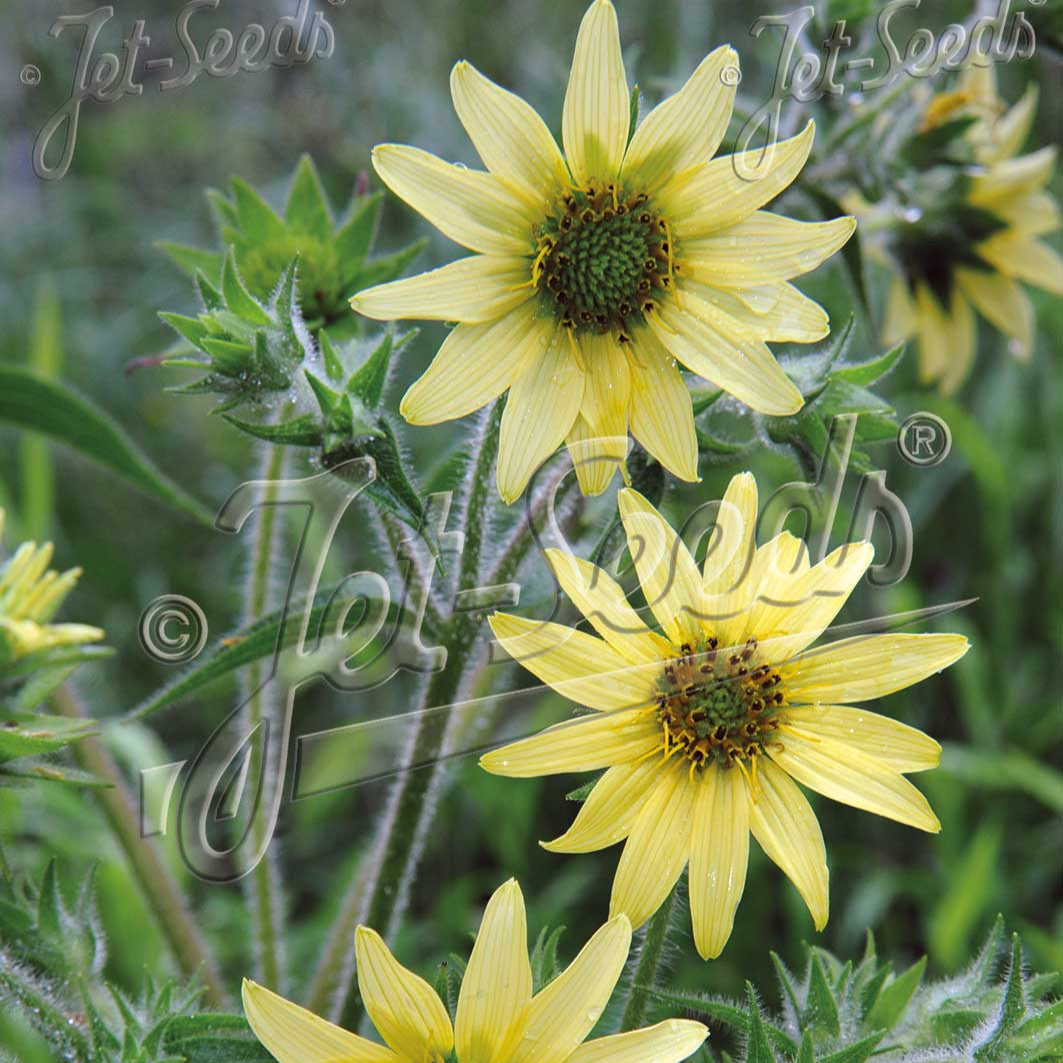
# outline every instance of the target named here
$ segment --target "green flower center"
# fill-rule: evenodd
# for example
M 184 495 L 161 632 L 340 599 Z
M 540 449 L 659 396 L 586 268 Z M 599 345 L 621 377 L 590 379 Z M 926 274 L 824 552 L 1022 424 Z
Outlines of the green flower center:
M 710 763 L 739 764 L 762 753 L 765 741 L 780 727 L 779 711 L 786 704 L 781 675 L 768 664 L 757 662 L 757 640 L 751 638 L 741 649 L 719 650 L 717 638 L 709 637 L 696 646 L 682 645 L 683 655 L 668 662 L 657 682 L 657 715 L 662 727 L 666 752 L 678 751 L 691 762 L 693 771 Z
M 613 184 L 601 189 L 592 188 L 566 193 L 541 228 L 532 277 L 547 306 L 567 329 L 586 330 L 615 333 L 621 341 L 628 341 L 631 323 L 640 320 L 674 281 L 674 253 L 666 221 L 650 209 L 645 192 L 623 197 Z

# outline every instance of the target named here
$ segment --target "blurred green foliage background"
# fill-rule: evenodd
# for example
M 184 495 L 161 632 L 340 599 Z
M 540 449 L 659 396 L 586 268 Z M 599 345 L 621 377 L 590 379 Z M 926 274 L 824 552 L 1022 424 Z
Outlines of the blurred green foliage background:
M 162 388 L 191 379 L 181 371 L 126 365 L 159 354 L 173 339 L 155 311 L 194 312 L 192 287 L 154 243 L 213 243 L 203 190 L 241 174 L 279 203 L 300 153 L 311 153 L 336 204 L 345 203 L 378 141 L 412 143 L 471 164 L 476 160 L 448 101 L 451 63 L 462 57 L 527 98 L 558 129 L 564 82 L 583 3 L 494 3 L 483 0 L 354 0 L 320 7 L 337 35 L 334 55 L 304 65 L 223 79 L 204 76 L 180 92 L 158 93 L 156 75 L 146 75 L 144 95 L 83 107 L 74 162 L 63 180 L 42 182 L 29 166 L 33 139 L 48 115 L 68 96 L 77 46 L 71 32 L 54 39 L 47 30 L 68 3 L 9 0 L 4 6 L 2 86 L 0 358 L 60 376 L 112 414 L 166 472 L 212 509 L 257 469 L 254 447 L 209 412 L 210 400 L 167 395 Z M 676 956 L 676 984 L 735 995 L 748 977 L 766 991 L 773 985 L 770 948 L 796 964 L 802 939 L 854 955 L 869 928 L 897 968 L 926 951 L 937 974 L 962 966 L 998 911 L 1021 932 L 1033 967 L 1063 971 L 1063 389 L 1060 374 L 1063 303 L 1036 292 L 1040 338 L 1029 366 L 1009 358 L 1003 338 L 983 325 L 976 371 L 949 402 L 917 388 L 911 356 L 880 386 L 901 417 L 925 409 L 944 417 L 954 436 L 951 456 L 933 469 L 910 467 L 890 441 L 875 445 L 871 457 L 913 517 L 914 559 L 906 580 L 887 589 L 860 587 L 840 621 L 976 598 L 923 629 L 963 631 L 974 648 L 957 666 L 876 707 L 938 737 L 947 748 L 941 769 L 919 778 L 945 827 L 937 838 L 817 798 L 832 871 L 831 923 L 819 937 L 795 891 L 755 847 L 733 938 L 719 961 L 702 965 L 686 942 Z M 23 538 L 54 539 L 59 565 L 86 569 L 64 617 L 103 626 L 116 657 L 79 672 L 79 687 L 94 717 L 117 719 L 171 676 L 141 650 L 135 630 L 142 607 L 164 591 L 186 594 L 202 605 L 215 636 L 237 626 L 243 578 L 242 544 L 164 509 L 71 452 L 0 427 L 0 503 L 9 513 L 7 548 Z M 576 808 L 563 799 L 583 778 L 518 781 L 489 777 L 470 756 L 458 760 L 431 832 L 397 953 L 425 973 L 450 950 L 464 951 L 486 894 L 511 874 L 523 883 L 531 930 L 564 923 L 569 955 L 604 920 L 617 849 L 575 858 L 546 854 L 535 842 L 563 832 Z M 75 876 L 96 862 L 103 921 L 111 942 L 108 977 L 134 990 L 145 969 L 160 975 L 174 968 L 128 868 L 91 798 L 75 789 L 36 786 L 0 790 L 0 837 L 10 865 L 37 874 L 53 855 Z M 752 20 L 784 7 L 697 0 L 622 0 L 618 5 L 628 71 L 651 103 L 678 84 L 711 47 L 731 41 L 742 56 L 742 104 L 752 110 L 771 95 L 779 32 L 750 37 Z M 305 800 L 283 813 L 279 848 L 288 871 L 291 967 L 302 978 L 313 968 L 324 931 L 364 850 L 387 783 L 376 782 Z M 191 756 L 233 703 L 235 685 L 224 683 L 144 723 L 107 725 L 106 740 L 129 772 Z M 245 908 L 239 886 L 209 886 L 190 877 L 170 852 L 233 988 L 249 969 Z M 677 523 L 697 502 L 721 496 L 730 474 L 750 466 L 765 495 L 803 473 L 785 448 L 757 445 L 736 459 L 706 455 L 701 484 L 670 491 L 664 509 Z M 337 695 L 318 685 L 300 694 L 296 733 L 403 713 L 412 698 L 412 680 L 402 675 L 367 695 Z M 1000 71 L 1002 95 L 1014 102 L 1030 80 L 1043 86 L 1033 144 L 1056 140 L 1063 115 L 1063 67 L 1050 5 L 1036 56 Z M 175 3 L 120 3 L 99 44 L 114 50 L 135 19 L 145 19 L 151 55 L 175 55 Z M 383 252 L 428 235 L 420 268 L 451 260 L 457 250 L 391 197 L 376 247 Z M 857 301 L 849 276 L 836 261 L 801 284 L 842 324 Z M 225 2 L 192 22 L 201 41 L 213 25 L 268 24 L 295 4 Z M 341 530 L 339 569 L 370 567 L 378 542 L 362 512 L 352 511 Z M 426 473 L 466 425 L 407 431 L 415 468 Z M 443 332 L 428 326 L 402 355 L 389 406 L 425 367 Z M 553 590 L 537 558 L 522 574 L 522 602 L 534 616 Z M 29 1063 L 49 1058 L 33 1038 L 0 1016 L 0 1039 Z M 610 517 L 611 496 L 587 504 L 578 517 L 585 551 Z M 904 17 L 912 24 L 940 25 L 970 13 L 966 5 L 939 3 Z M 882 349 L 860 314 L 851 358 L 863 361 Z M 874 19 L 875 6 L 853 0 L 819 16 Z M 561 703 L 546 696 L 520 728 L 558 717 Z M 834 539 L 844 533 L 859 478 L 848 479 Z M 379 771 L 399 730 L 391 725 L 371 756 Z M 43 72 L 39 86 L 22 85 L 17 71 L 30 62 Z M 796 126 L 808 107 L 787 102 L 783 122 Z M 881 305 L 884 279 L 872 274 L 872 302 Z

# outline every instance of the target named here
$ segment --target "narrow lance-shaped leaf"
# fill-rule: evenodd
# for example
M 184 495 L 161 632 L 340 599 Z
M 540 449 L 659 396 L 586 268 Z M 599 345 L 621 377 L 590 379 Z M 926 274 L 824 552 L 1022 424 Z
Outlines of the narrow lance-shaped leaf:
M 0 421 L 14 424 L 27 430 L 40 432 L 73 448 L 80 453 L 104 465 L 146 494 L 208 526 L 213 526 L 212 514 L 173 481 L 166 477 L 107 414 L 60 383 L 44 380 L 16 367 L 0 365 Z

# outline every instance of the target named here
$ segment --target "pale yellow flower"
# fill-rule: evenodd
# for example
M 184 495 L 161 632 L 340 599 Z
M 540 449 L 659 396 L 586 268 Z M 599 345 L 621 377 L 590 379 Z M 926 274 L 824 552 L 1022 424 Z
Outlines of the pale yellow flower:
M 566 552 L 547 552 L 560 585 L 601 637 L 556 624 L 496 613 L 490 622 L 502 648 L 553 689 L 594 711 L 488 753 L 480 762 L 489 772 L 518 777 L 603 770 L 568 832 L 543 846 L 553 852 L 586 853 L 626 841 L 613 884 L 611 913 L 625 912 L 637 928 L 659 907 L 689 862 L 689 892 L 696 946 L 705 959 L 719 955 L 729 937 L 745 881 L 749 833 L 794 882 L 820 930 L 828 919 L 828 875 L 823 838 L 812 808 L 794 780 L 833 799 L 934 833 L 940 826 L 924 797 L 903 775 L 937 765 L 939 744 L 913 728 L 853 705 L 897 691 L 941 670 L 967 652 L 967 640 L 958 634 L 865 634 L 813 648 L 871 562 L 870 543 L 847 544 L 811 567 L 803 543 L 786 532 L 756 548 L 757 491 L 750 473 L 733 478 L 721 505 L 711 549 L 701 572 L 678 535 L 646 500 L 631 488 L 620 491 L 620 512 L 643 593 L 660 631 L 648 627 L 607 572 Z
M 626 915 L 613 918 L 590 939 L 569 967 L 534 996 L 524 902 L 518 884 L 512 879 L 497 890 L 489 902 L 463 978 L 454 1022 L 433 987 L 401 966 L 375 931 L 360 926 L 356 934 L 357 967 L 360 990 L 367 1012 L 387 1046 L 377 1044 L 342 1029 L 246 979 L 243 984 L 244 1012 L 257 1037 L 279 1063 L 679 1063 L 697 1050 L 708 1034 L 705 1026 L 690 1020 L 669 1020 L 650 1028 L 584 1042 L 601 1015 L 626 962 L 632 931 Z
M 955 203 L 945 203 L 932 226 L 918 211 L 901 211 L 903 224 L 883 229 L 888 247 L 872 247 L 873 255 L 897 269 L 889 290 L 883 333 L 884 342 L 893 344 L 914 336 L 918 340 L 921 380 L 938 383 L 945 394 L 953 392 L 970 374 L 977 348 L 976 311 L 1010 339 L 1009 349 L 1018 359 L 1030 358 L 1036 327 L 1034 308 L 1021 283 L 1063 295 L 1063 257 L 1038 239 L 1061 228 L 1060 205 L 1045 188 L 1055 171 L 1056 149 L 1053 145 L 1020 157 L 1036 111 L 1037 93 L 1033 85 L 1016 105 L 1007 109 L 997 92 L 994 66 L 969 66 L 955 91 L 938 94 L 929 101 L 923 123 L 924 132 L 961 117 L 976 119 L 963 135 L 975 163 L 963 174 Z M 846 199 L 846 203 L 873 230 L 879 228 L 882 209 Z M 907 248 L 907 254 L 897 255 L 897 247 Z
M 802 396 L 776 361 L 765 341 L 814 342 L 830 331 L 825 311 L 788 281 L 816 267 L 850 238 L 856 223 L 849 217 L 816 224 L 796 221 L 760 209 L 795 180 L 811 150 L 814 126 L 766 151 L 713 159 L 731 119 L 739 59 L 731 47 L 720 47 L 705 58 L 681 89 L 652 110 L 630 138 L 630 101 L 614 8 L 607 0 L 594 0 L 581 23 L 563 107 L 561 152 L 545 123 L 529 105 L 461 61 L 451 73 L 454 106 L 487 169 L 481 172 L 450 164 L 416 148 L 385 143 L 373 150 L 374 167 L 387 186 L 453 240 L 477 253 L 422 275 L 369 289 L 351 300 L 355 309 L 369 317 L 438 319 L 457 322 L 425 374 L 407 392 L 400 409 L 409 422 L 427 425 L 462 417 L 509 390 L 501 428 L 497 487 L 507 503 L 519 498 L 533 471 L 566 441 L 585 494 L 603 491 L 627 453 L 628 431 L 669 470 L 685 480 L 697 480 L 697 448 L 690 397 L 677 362 L 764 414 L 786 415 L 802 407 Z
M 83 624 L 71 623 L 52 624 L 48 622 L 76 584 L 81 574 L 81 568 L 71 569 L 61 574 L 48 569 L 53 555 L 53 546 L 49 542 L 39 547 L 33 542 L 24 542 L 0 568 L 0 666 L 33 653 L 59 646 L 80 644 L 100 640 L 105 635 L 101 629 Z M 3 531 L 5 512 L 0 509 L 0 539 Z

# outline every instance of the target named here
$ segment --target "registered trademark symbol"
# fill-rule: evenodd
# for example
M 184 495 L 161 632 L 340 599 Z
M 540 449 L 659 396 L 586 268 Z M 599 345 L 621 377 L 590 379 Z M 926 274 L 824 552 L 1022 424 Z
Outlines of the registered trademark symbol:
M 903 458 L 911 464 L 922 467 L 934 466 L 943 462 L 950 452 L 952 443 L 951 431 L 943 419 L 931 413 L 923 411 L 914 414 L 907 418 L 899 428 L 897 438 L 898 448 Z
M 41 80 L 42 75 L 40 70 L 35 64 L 25 64 L 20 71 L 20 80 L 24 85 L 31 86 L 36 86 Z

